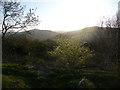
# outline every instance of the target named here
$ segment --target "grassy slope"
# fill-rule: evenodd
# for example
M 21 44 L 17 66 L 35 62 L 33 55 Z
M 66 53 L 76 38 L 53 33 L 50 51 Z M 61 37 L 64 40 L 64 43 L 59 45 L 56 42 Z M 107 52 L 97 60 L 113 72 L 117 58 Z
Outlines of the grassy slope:
M 85 84 L 87 88 L 112 88 L 119 87 L 119 83 L 120 77 L 119 79 L 118 73 L 112 73 L 100 71 L 82 71 L 79 73 L 61 72 L 63 73 L 56 72 L 56 73 L 52 71 L 46 72 L 48 73 L 47 77 L 46 75 L 37 75 L 37 72 L 34 70 L 29 70 L 24 66 L 17 64 L 4 64 L 3 67 L 3 88 L 14 88 L 12 87 L 20 88 L 77 88 L 78 83 L 84 76 L 87 79 Z

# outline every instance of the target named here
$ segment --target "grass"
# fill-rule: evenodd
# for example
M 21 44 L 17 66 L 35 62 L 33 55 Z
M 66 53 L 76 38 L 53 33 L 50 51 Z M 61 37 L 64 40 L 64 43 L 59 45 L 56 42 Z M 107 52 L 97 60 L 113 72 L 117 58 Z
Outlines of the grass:
M 118 74 L 116 73 L 112 73 L 100 71 L 94 71 L 84 70 L 78 73 L 65 72 L 59 73 L 51 72 L 53 73 L 49 72 L 48 71 L 48 75 L 38 75 L 36 71 L 34 70 L 28 70 L 27 67 L 17 64 L 3 64 L 3 77 L 2 75 L 3 81 L 3 88 L 77 88 L 77 86 L 80 80 L 84 77 L 86 78 L 85 80 L 85 84 L 86 88 L 120 88 L 119 84 L 120 78 Z

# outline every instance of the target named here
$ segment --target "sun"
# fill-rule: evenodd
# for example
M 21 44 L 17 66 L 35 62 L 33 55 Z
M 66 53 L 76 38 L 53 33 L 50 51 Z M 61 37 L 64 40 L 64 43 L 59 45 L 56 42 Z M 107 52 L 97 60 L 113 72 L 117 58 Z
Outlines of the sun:
M 107 13 L 109 12 L 109 7 L 110 9 L 109 5 L 104 2 L 102 1 L 104 0 L 63 0 L 62 4 L 60 5 L 51 12 L 50 13 L 48 16 L 48 17 L 43 18 L 41 23 L 40 28 L 47 29 L 62 31 L 62 30 L 65 31 L 69 31 L 78 30 L 85 27 L 94 26 L 96 25 L 99 18 L 99 17 L 103 16 Z

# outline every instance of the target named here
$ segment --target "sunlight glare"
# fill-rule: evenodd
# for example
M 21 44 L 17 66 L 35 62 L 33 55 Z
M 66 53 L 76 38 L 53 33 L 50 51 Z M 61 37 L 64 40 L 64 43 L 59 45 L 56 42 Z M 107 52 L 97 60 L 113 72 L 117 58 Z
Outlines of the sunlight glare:
M 64 30 L 69 31 L 74 30 L 78 30 L 85 27 L 94 26 L 96 25 L 97 21 L 101 15 L 102 16 L 103 16 L 107 14 L 111 14 L 109 13 L 109 9 L 112 8 L 106 3 L 102 1 L 104 0 L 64 0 L 62 4 L 53 10 L 48 17 L 43 18 L 40 26 L 41 29 L 48 29 L 48 28 L 52 30 L 62 30 L 60 31 Z

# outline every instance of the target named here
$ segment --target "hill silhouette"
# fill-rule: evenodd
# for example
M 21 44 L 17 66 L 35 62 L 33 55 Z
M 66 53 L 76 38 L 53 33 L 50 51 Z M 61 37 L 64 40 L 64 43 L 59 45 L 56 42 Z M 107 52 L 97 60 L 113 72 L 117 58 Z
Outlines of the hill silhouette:
M 31 30 L 30 30 L 26 32 L 23 32 L 21 33 L 29 36 L 35 39 L 42 40 L 50 39 L 54 37 L 59 34 L 59 33 L 48 30 L 44 30 L 35 29 Z

